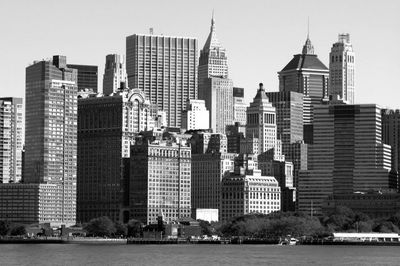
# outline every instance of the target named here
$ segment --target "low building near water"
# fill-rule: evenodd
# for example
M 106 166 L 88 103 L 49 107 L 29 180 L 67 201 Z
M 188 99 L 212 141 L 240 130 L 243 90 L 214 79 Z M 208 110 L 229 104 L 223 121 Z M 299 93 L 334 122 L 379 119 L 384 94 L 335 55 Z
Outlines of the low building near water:
M 373 233 L 375 232 L 367 233 L 355 233 L 340 232 L 336 233 L 333 233 L 333 241 L 335 242 L 339 241 L 346 242 L 399 242 L 400 240 L 399 234 L 395 233 Z

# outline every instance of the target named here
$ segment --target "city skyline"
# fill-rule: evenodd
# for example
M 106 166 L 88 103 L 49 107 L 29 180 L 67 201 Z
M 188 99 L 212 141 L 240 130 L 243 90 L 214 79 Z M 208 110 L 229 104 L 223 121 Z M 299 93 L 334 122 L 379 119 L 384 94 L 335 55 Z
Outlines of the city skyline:
M 229 59 L 230 77 L 236 86 L 245 87 L 245 100 L 248 104 L 256 92 L 258 82 L 263 82 L 267 91 L 278 91 L 278 71 L 295 54 L 299 54 L 307 36 L 307 17 L 310 17 L 310 38 L 320 59 L 325 65 L 329 65 L 329 54 L 330 48 L 340 33 L 350 33 L 354 49 L 357 54 L 357 67 L 355 75 L 355 103 L 376 103 L 385 107 L 400 108 L 394 98 L 384 96 L 396 94 L 395 79 L 400 67 L 396 63 L 400 58 L 400 52 L 396 47 L 399 36 L 396 31 L 400 26 L 400 20 L 396 15 L 400 9 L 400 2 L 390 1 L 364 4 L 361 8 L 357 1 L 348 2 L 344 5 L 333 3 L 318 3 L 317 1 L 272 3 L 257 1 L 250 6 L 239 3 L 230 4 L 229 12 L 223 12 L 227 2 L 221 1 L 217 3 L 205 2 L 190 5 L 190 10 L 196 10 L 196 16 L 189 12 L 183 13 L 178 7 L 186 7 L 185 2 L 157 3 L 157 10 L 153 4 L 141 4 L 140 8 L 128 2 L 115 5 L 96 2 L 88 17 L 86 12 L 93 6 L 94 1 L 87 1 L 79 4 L 79 10 L 74 9 L 74 5 L 63 7 L 69 16 L 67 20 L 55 20 L 48 24 L 45 17 L 36 14 L 49 14 L 56 10 L 56 4 L 46 1 L 34 4 L 27 1 L 9 2 L 0 9 L 0 20 L 4 34 L 4 41 L 0 45 L 1 51 L 12 51 L 3 55 L 3 64 L 0 69 L 5 74 L 0 77 L 3 86 L 0 92 L 3 97 L 22 97 L 24 93 L 24 68 L 35 60 L 51 54 L 65 54 L 73 63 L 99 66 L 99 87 L 102 87 L 101 78 L 104 72 L 104 56 L 111 53 L 125 54 L 125 37 L 137 33 L 147 33 L 152 26 L 155 34 L 163 34 L 167 36 L 190 36 L 198 39 L 199 44 L 204 43 L 209 31 L 209 22 L 214 8 L 219 39 L 226 49 Z M 58 29 L 66 36 L 74 36 L 63 42 L 57 42 L 53 35 Z M 378 33 L 380 42 L 384 40 L 385 56 L 375 51 Z M 111 14 L 119 14 L 116 20 L 107 19 Z M 252 38 L 251 49 L 243 50 Z M 337 10 L 336 6 L 346 6 L 338 12 L 330 12 Z M 151 9 L 152 13 L 140 12 Z M 5 21 L 20 21 L 11 24 Z M 30 49 L 23 49 L 27 44 Z

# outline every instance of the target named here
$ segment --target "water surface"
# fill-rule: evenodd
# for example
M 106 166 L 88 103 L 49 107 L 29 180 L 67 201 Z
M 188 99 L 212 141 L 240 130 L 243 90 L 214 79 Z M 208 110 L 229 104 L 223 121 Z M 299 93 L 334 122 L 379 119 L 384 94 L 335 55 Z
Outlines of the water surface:
M 400 247 L 364 246 L 286 246 L 264 245 L 89 245 L 67 244 L 2 244 L 0 248 L 0 265 L 123 265 L 165 265 L 169 266 L 194 265 L 276 265 L 400 265 Z

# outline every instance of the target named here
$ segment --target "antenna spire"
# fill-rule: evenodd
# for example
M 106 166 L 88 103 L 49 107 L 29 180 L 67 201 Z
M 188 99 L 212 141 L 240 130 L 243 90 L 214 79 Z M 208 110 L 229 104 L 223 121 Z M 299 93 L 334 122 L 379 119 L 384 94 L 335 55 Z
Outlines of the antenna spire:
M 307 39 L 309 39 L 309 15 L 308 17 L 307 30 Z

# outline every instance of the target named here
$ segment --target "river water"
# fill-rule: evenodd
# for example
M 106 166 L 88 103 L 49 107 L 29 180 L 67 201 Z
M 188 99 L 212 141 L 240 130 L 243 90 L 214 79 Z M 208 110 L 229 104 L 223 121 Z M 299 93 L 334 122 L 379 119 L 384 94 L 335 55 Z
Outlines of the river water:
M 341 246 L 286 246 L 264 245 L 89 245 L 67 244 L 1 244 L 0 249 L 0 265 L 109 265 L 163 265 L 170 266 L 193 265 L 275 265 L 400 265 L 400 247 Z

